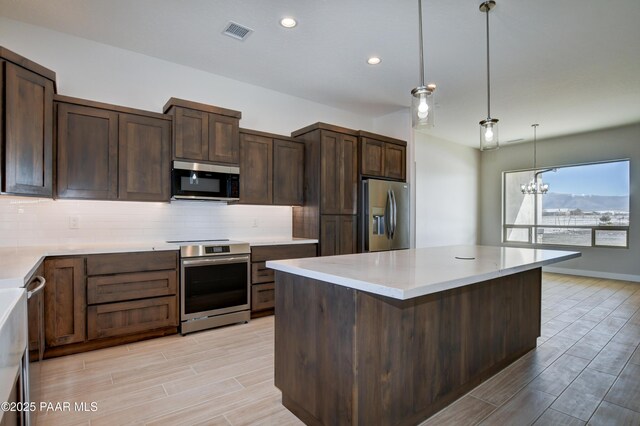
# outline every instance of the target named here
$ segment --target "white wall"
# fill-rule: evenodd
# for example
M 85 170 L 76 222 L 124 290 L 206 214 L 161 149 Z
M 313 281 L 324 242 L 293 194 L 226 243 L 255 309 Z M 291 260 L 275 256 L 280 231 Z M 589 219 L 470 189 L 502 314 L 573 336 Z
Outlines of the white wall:
M 478 236 L 478 217 L 480 154 L 478 150 L 439 139 L 419 132 L 415 132 L 415 161 L 416 237 L 416 247 L 425 247 L 464 244 L 476 244 Z
M 56 71 L 59 94 L 159 112 L 170 97 L 177 97 L 242 111 L 241 127 L 288 135 L 292 131 L 318 121 L 322 121 L 350 128 L 374 131 L 371 118 L 327 106 L 144 55 L 0 17 L 0 45 Z M 228 206 L 214 203 L 171 204 L 18 199 L 0 196 L 0 246 L 93 242 L 101 242 L 203 238 L 261 238 L 265 237 L 284 238 L 291 236 L 291 207 Z M 68 216 L 80 217 L 80 229 L 68 229 Z
M 630 225 L 628 249 L 612 248 L 572 248 L 553 246 L 548 248 L 568 249 L 581 251 L 583 257 L 560 263 L 549 269 L 561 272 L 640 281 L 640 172 L 637 167 L 640 163 L 640 124 L 627 126 L 538 141 L 538 167 L 548 167 L 629 158 L 631 162 L 630 169 Z M 481 162 L 481 199 L 480 203 L 481 231 L 480 240 L 482 244 L 501 245 L 502 203 L 502 172 L 530 168 L 532 163 L 532 153 L 531 142 L 504 147 L 497 151 L 483 152 Z

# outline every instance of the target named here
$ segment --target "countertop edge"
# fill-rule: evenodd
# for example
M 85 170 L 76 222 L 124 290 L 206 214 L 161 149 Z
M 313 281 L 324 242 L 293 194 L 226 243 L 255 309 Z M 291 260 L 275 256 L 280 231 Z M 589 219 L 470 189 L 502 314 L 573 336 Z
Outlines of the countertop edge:
M 409 290 L 405 290 L 388 287 L 383 285 L 312 270 L 283 263 L 277 260 L 265 262 L 267 267 L 273 269 L 342 286 L 400 300 L 406 300 L 485 281 L 513 274 L 580 257 L 581 252 L 570 252 L 555 258 L 542 260 L 526 264 L 482 274 L 422 286 L 422 287 Z

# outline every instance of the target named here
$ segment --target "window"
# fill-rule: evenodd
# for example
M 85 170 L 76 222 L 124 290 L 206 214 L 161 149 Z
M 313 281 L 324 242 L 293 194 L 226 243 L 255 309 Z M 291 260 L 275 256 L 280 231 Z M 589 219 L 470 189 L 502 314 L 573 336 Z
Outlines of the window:
M 559 167 L 550 169 L 504 172 L 503 195 L 503 242 L 526 244 L 563 245 L 592 247 L 628 247 L 629 213 L 629 160 Z M 530 182 L 536 173 L 543 182 L 549 185 L 549 192 L 543 195 L 522 194 L 521 185 Z

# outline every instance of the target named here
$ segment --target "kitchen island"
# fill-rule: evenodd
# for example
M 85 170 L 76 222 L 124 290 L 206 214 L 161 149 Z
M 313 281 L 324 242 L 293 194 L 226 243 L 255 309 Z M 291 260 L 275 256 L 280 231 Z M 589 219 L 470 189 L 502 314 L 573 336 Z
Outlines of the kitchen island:
M 276 270 L 275 361 L 275 384 L 282 392 L 282 404 L 307 424 L 322 425 L 417 424 L 450 403 L 536 346 L 536 340 L 540 333 L 541 287 L 541 266 L 581 256 L 578 252 L 479 246 L 454 246 L 268 262 L 267 266 Z

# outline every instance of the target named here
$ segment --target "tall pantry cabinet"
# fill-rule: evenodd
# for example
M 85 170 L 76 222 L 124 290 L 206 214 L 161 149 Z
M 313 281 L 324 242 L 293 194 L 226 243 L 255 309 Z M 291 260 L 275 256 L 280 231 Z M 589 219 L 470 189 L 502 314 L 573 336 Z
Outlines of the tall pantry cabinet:
M 319 254 L 323 256 L 355 253 L 357 249 L 357 216 L 358 172 L 358 131 L 322 123 L 317 123 L 292 133 L 292 137 L 297 141 L 301 141 L 305 143 L 304 206 L 293 208 L 293 237 L 319 239 Z

